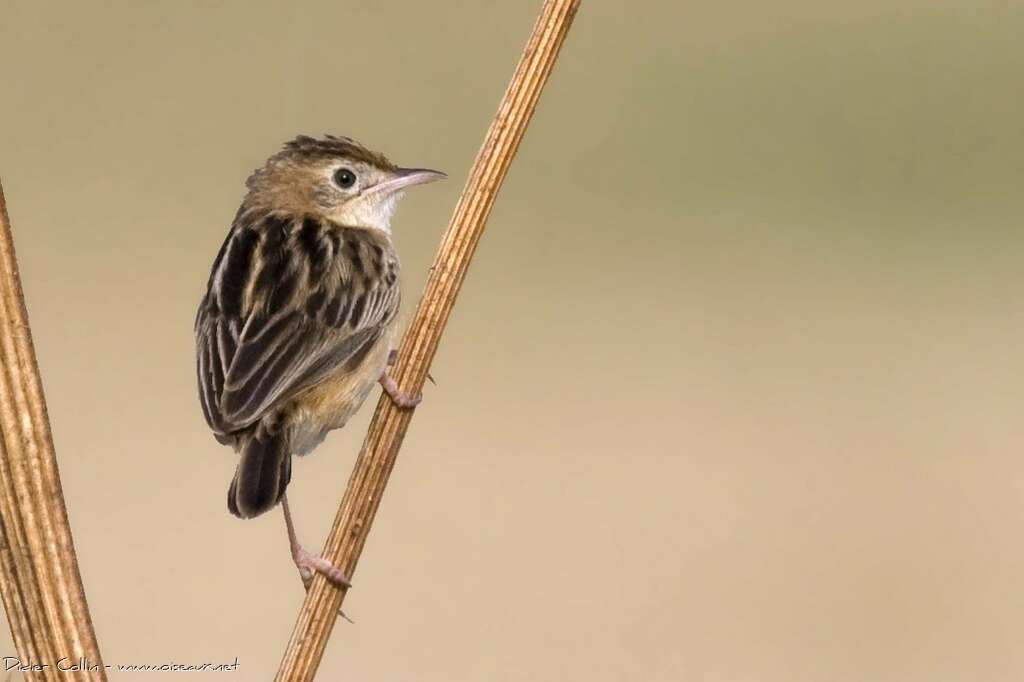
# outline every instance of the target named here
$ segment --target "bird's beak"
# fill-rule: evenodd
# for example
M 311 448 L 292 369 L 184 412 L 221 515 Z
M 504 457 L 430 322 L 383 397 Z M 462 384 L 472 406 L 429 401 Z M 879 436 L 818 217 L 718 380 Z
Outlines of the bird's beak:
M 372 193 L 392 193 L 416 185 L 424 184 L 447 178 L 446 174 L 436 170 L 417 168 L 400 168 L 395 171 L 391 177 L 375 185 L 368 191 Z

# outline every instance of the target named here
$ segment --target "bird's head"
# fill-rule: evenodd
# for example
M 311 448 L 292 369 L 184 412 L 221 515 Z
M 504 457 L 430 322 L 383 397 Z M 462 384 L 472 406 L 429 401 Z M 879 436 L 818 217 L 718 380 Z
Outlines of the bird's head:
M 248 179 L 249 194 L 248 201 L 272 209 L 298 214 L 314 214 L 346 226 L 371 228 L 390 233 L 390 221 L 398 201 L 407 187 L 446 178 L 444 173 L 428 169 L 398 167 L 381 154 L 371 151 L 349 138 L 328 135 L 319 139 L 303 136 L 291 140 Z

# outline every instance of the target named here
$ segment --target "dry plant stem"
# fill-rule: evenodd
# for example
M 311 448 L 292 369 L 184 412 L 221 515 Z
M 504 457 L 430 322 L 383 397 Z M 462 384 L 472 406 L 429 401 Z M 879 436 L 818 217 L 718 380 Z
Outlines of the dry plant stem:
M 577 9 L 580 0 L 547 0 L 482 146 L 442 242 L 422 298 L 400 350 L 392 375 L 403 392 L 414 396 L 420 393 L 443 331 L 497 193 L 529 121 Z M 386 394 L 379 401 L 322 555 L 349 576 L 353 574 L 413 412 L 397 407 Z M 320 576 L 315 576 L 299 615 L 277 675 L 278 682 L 299 682 L 313 680 L 345 593 Z
M 66 511 L 50 429 L 21 286 L 3 190 L 0 185 L 0 358 L 3 367 L 0 373 L 0 517 L 2 523 L 0 543 L 0 590 L 17 652 L 22 661 L 49 665 L 46 670 L 23 673 L 30 680 L 106 680 L 81 580 Z M 58 660 L 66 656 L 68 666 L 85 657 L 90 665 L 100 665 L 100 671 L 62 672 L 57 669 Z

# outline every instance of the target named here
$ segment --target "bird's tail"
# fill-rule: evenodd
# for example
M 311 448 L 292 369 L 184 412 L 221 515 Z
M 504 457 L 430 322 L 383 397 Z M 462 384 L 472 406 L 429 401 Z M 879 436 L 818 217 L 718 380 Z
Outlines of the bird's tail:
M 283 496 L 291 477 L 291 455 L 288 441 L 283 430 L 271 434 L 258 427 L 252 435 L 245 436 L 240 449 L 241 457 L 234 477 L 228 491 L 228 508 L 231 513 L 241 518 L 255 517 L 273 508 Z

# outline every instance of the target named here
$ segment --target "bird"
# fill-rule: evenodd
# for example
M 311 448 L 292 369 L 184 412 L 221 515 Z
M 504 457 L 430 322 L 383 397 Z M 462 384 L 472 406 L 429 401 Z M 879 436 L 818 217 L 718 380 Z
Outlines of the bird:
M 399 261 L 392 239 L 391 219 L 405 189 L 445 178 L 445 173 L 425 168 L 403 168 L 348 137 L 299 135 L 285 144 L 246 179 L 247 192 L 214 261 L 195 319 L 196 363 L 200 403 L 204 418 L 217 441 L 234 449 L 240 457 L 226 497 L 230 514 L 243 519 L 255 518 L 281 503 L 292 557 L 307 590 L 315 571 L 339 586 L 349 587 L 349 578 L 326 559 L 306 551 L 298 541 L 286 495 L 293 457 L 313 452 L 331 430 L 343 427 L 379 383 L 399 409 L 413 409 L 422 397 L 401 391 L 387 371 L 392 355 L 400 300 Z

